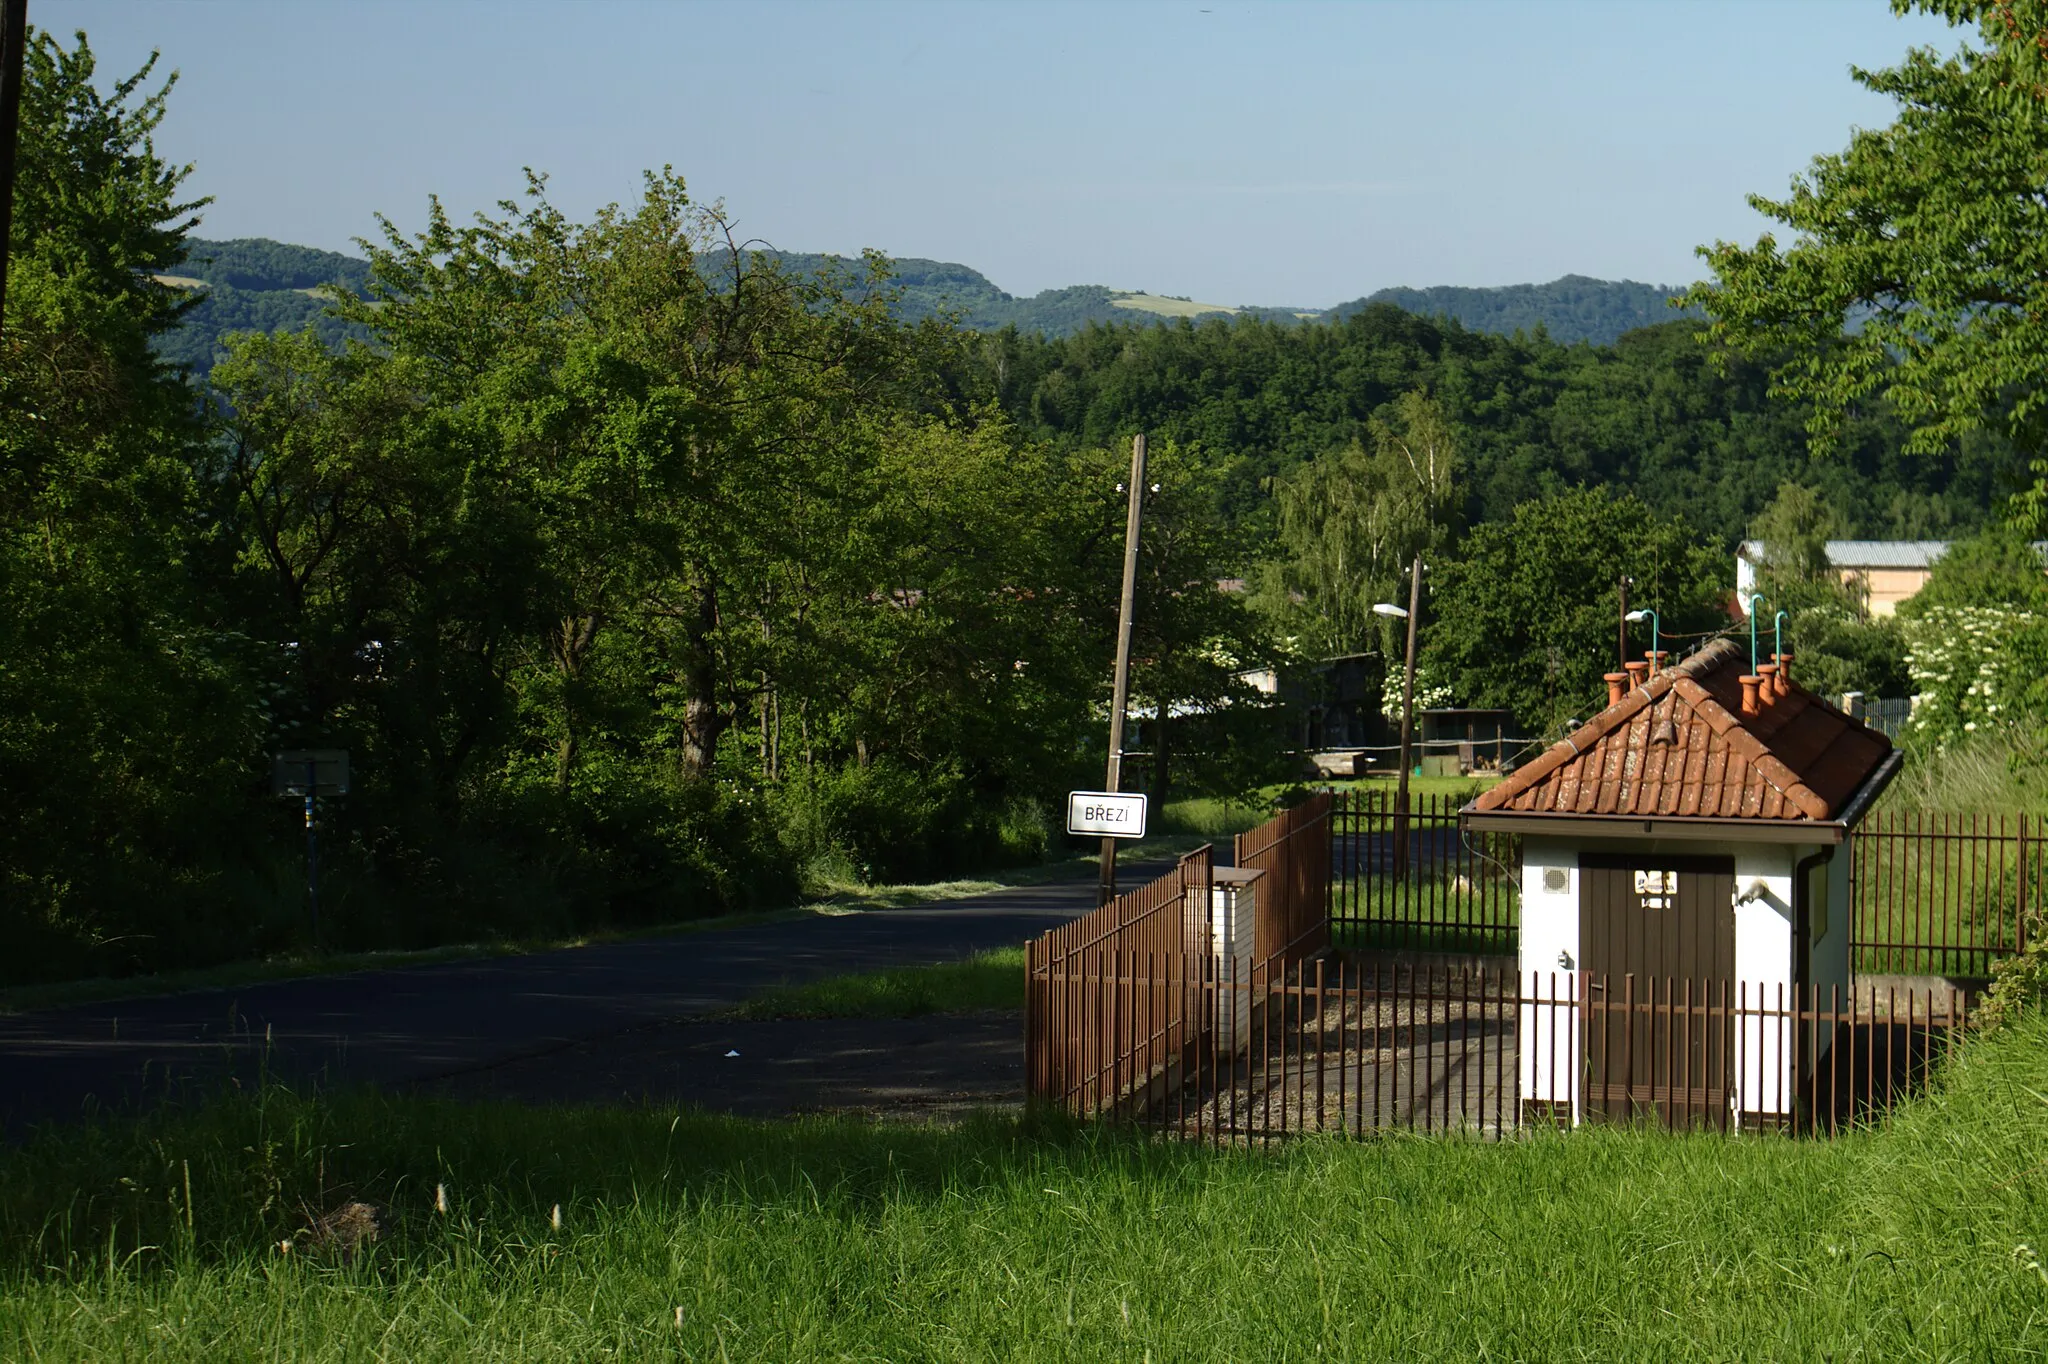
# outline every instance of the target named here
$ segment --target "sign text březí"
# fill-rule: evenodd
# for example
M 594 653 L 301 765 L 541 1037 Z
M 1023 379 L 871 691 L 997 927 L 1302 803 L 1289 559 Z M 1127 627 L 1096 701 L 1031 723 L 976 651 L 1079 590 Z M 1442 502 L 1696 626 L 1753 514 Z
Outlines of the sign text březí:
M 1116 838 L 1140 838 L 1145 835 L 1147 796 L 1140 794 L 1078 791 L 1069 793 L 1066 828 L 1068 833 L 1094 835 Z

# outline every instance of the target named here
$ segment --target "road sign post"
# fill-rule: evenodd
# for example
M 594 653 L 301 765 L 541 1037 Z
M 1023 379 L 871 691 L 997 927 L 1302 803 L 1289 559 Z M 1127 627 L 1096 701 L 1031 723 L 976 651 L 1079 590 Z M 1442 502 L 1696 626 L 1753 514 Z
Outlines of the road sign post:
M 1118 792 L 1121 784 L 1122 745 L 1129 686 L 1129 664 L 1133 629 L 1136 575 L 1146 467 L 1146 437 L 1142 432 L 1133 438 L 1130 475 L 1127 487 L 1127 515 L 1125 553 L 1122 577 L 1106 783 L 1110 793 Z M 1116 846 L 1113 837 L 1105 837 L 1101 844 L 1098 904 L 1107 904 L 1116 895 Z
M 282 796 L 303 796 L 307 852 L 307 883 L 311 939 L 316 951 L 319 944 L 319 898 L 317 822 L 317 801 L 321 794 L 335 796 L 347 794 L 349 787 L 349 757 L 346 750 L 288 750 L 276 754 L 273 763 L 273 791 Z

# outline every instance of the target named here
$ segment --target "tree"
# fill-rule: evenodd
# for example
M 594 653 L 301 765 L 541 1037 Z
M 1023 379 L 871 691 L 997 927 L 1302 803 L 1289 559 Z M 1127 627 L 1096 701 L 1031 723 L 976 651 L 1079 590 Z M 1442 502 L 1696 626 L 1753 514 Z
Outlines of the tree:
M 2010 527 L 1993 526 L 1972 537 L 1952 542 L 1944 555 L 1936 561 L 1926 585 L 1899 606 L 1899 614 L 1909 618 L 1924 615 L 1935 608 L 1992 608 L 2031 612 L 2048 619 L 2048 574 L 2041 549 Z
M 1780 485 L 1775 497 L 1751 525 L 1751 535 L 1762 546 L 1761 570 L 1767 579 L 1788 583 L 1811 584 L 1837 581 L 1827 554 L 1827 541 L 1841 532 L 1841 521 L 1819 490 L 1787 481 Z
M 231 811 L 241 806 L 260 731 L 252 696 L 242 686 L 243 647 L 206 590 L 215 548 L 200 525 L 207 492 L 193 476 L 203 446 L 191 390 L 153 357 L 151 342 L 178 321 L 182 301 L 152 275 L 175 270 L 197 201 L 180 198 L 186 171 L 161 159 L 153 144 L 171 82 L 147 91 L 155 59 L 103 93 L 83 34 L 69 50 L 46 33 L 31 33 L 27 51 L 4 334 L 0 334 L 0 849 L 0 953 L 9 972 L 117 969 L 158 948 L 156 937 L 215 891 L 221 856 L 233 856 Z
M 1976 27 L 1982 43 L 1944 59 L 1930 49 L 1913 49 L 1895 68 L 1851 71 L 1858 83 L 1897 102 L 1899 115 L 1888 127 L 1857 131 L 1843 152 L 1817 157 L 1783 200 L 1751 195 L 1750 204 L 1798 235 L 1788 248 L 1766 233 L 1750 248 L 1723 241 L 1700 250 L 1717 277 L 1684 295 L 1712 318 L 1702 338 L 1773 359 L 1774 393 L 1812 405 L 1807 427 L 1817 453 L 1838 448 L 1847 422 L 1865 406 L 1881 399 L 1908 425 L 1907 450 L 1932 456 L 1952 449 L 1964 434 L 1988 427 L 2003 433 L 2031 460 L 2036 482 L 2014 504 L 2014 513 L 2036 527 L 2048 512 L 2048 196 L 2048 12 L 2045 0 L 1892 0 L 1895 13 L 1917 10 Z
M 1432 596 L 1424 614 L 1426 658 L 1467 705 L 1507 708 L 1530 730 L 1549 734 L 1604 703 L 1601 675 L 1615 668 L 1616 603 L 1614 585 L 1623 573 L 1635 580 L 1631 600 L 1659 611 L 1665 641 L 1673 645 L 1726 626 L 1723 558 L 1677 518 L 1660 517 L 1630 495 L 1584 488 L 1525 503 L 1508 521 L 1477 525 L 1432 575 Z
M 1309 461 L 1274 483 L 1280 554 L 1264 568 L 1260 604 L 1279 629 L 1295 638 L 1297 650 L 1321 658 L 1375 648 L 1392 655 L 1392 626 L 1371 611 L 1376 602 L 1405 600 L 1402 587 L 1415 555 L 1433 556 L 1449 537 L 1458 494 L 1459 438 L 1438 403 L 1420 390 L 1410 390 L 1368 422 L 1371 450 L 1356 441 L 1330 457 Z

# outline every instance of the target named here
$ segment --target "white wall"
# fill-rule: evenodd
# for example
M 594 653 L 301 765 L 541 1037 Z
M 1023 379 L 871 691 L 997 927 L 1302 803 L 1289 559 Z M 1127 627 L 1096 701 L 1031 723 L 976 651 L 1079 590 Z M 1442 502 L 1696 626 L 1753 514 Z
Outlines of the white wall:
M 1578 993 L 1577 957 L 1579 950 L 1579 871 L 1577 846 L 1530 837 L 1524 841 L 1518 963 L 1525 998 L 1574 1002 Z M 1572 1062 L 1578 1051 L 1576 1010 L 1540 1003 L 1521 1006 L 1518 1027 L 1522 1095 L 1529 1099 L 1571 1104 L 1575 1122 L 1580 1101 Z M 1562 874 L 1562 889 L 1550 888 L 1556 878 L 1545 873 Z
M 1729 846 L 1735 860 L 1735 978 L 1738 983 L 1738 1005 L 1747 1009 L 1778 1009 L 1792 1006 L 1794 927 L 1792 872 L 1798 858 L 1811 849 L 1792 845 Z M 1737 1086 L 1734 1101 L 1738 1114 L 1789 1112 L 1796 1077 L 1783 1067 L 1790 1054 L 1790 1026 L 1782 1019 L 1739 1017 L 1736 1033 Z

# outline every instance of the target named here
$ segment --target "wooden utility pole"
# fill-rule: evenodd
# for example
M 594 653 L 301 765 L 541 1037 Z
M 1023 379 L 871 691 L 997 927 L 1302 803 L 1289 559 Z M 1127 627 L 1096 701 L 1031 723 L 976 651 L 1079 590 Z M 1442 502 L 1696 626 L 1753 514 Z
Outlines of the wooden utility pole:
M 1625 671 L 1629 656 L 1627 625 L 1627 619 L 1630 608 L 1629 601 L 1629 588 L 1632 579 L 1623 574 L 1619 579 L 1618 652 L 1617 671 Z
M 4 327 L 5 306 L 19 128 L 19 109 L 24 74 L 28 0 L 0 0 L 0 327 Z
M 1410 772 L 1412 764 L 1413 707 L 1421 577 L 1424 570 L 1422 558 L 1418 554 L 1412 563 L 1410 600 L 1408 605 L 1399 771 L 1396 797 L 1395 840 L 1395 876 L 1406 875 L 1409 859 Z
M 1133 437 L 1131 469 L 1128 488 L 1126 536 L 1105 790 L 1112 793 L 1120 791 L 1121 760 L 1129 681 L 1129 665 L 1133 628 L 1137 562 L 1146 458 L 1146 438 L 1142 433 Z M 1104 837 L 1101 842 L 1099 904 L 1107 904 L 1116 894 L 1116 839 Z

